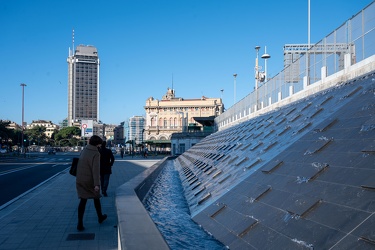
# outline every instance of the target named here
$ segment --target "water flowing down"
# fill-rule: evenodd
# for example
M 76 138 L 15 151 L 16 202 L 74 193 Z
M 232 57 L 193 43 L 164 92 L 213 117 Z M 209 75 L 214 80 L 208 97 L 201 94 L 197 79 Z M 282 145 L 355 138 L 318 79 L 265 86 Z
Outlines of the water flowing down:
M 157 179 L 154 186 L 147 197 L 144 202 L 146 208 L 149 212 L 151 217 L 166 240 L 171 249 L 221 249 L 227 249 L 226 247 L 210 235 L 191 219 L 189 209 L 183 193 L 183 189 L 181 183 L 178 172 L 174 166 L 173 161 L 166 161 L 166 165 Z

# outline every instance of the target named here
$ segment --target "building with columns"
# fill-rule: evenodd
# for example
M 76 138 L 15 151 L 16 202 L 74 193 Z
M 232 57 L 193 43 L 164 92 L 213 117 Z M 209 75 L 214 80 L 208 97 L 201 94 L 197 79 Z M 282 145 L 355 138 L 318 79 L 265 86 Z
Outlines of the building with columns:
M 144 138 L 147 143 L 154 144 L 159 144 L 161 148 L 170 150 L 171 142 L 171 137 L 173 133 L 188 132 L 192 130 L 195 132 L 200 131 L 204 131 L 204 125 L 197 122 L 198 118 L 209 118 L 213 119 L 223 113 L 224 107 L 221 98 L 210 98 L 203 96 L 201 98 L 193 99 L 186 99 L 179 97 L 175 97 L 175 90 L 168 88 L 167 92 L 160 100 L 149 97 L 146 101 L 145 110 L 146 116 L 146 120 Z

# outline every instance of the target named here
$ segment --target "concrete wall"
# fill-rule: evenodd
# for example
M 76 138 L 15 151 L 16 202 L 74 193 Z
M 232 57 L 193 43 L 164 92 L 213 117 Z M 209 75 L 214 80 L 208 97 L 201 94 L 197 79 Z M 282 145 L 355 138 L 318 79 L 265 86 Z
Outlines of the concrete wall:
M 375 72 L 373 68 L 370 73 L 300 100 L 269 113 L 254 118 L 208 136 L 176 159 L 175 165 L 178 170 L 193 220 L 230 249 L 374 249 L 375 193 L 375 106 L 374 102 L 375 84 Z
M 156 249 L 158 250 L 169 249 L 169 247 L 158 229 L 151 218 L 148 212 L 143 205 L 142 201 L 152 187 L 157 177 L 164 166 L 165 161 L 169 158 L 166 157 L 129 181 L 118 188 L 116 192 L 116 205 L 118 220 L 118 243 L 119 249 Z

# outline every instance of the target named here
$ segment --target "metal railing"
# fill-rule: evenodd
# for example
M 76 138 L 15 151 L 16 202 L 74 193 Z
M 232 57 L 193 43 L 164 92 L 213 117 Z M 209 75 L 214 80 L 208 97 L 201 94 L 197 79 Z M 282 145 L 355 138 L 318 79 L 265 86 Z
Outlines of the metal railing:
M 298 48 L 291 46 L 284 46 L 284 59 L 286 53 L 290 52 L 289 49 L 295 50 L 300 49 L 300 57 L 289 64 L 282 71 L 249 94 L 215 119 L 215 125 L 218 130 L 221 130 L 239 123 L 257 115 L 262 113 L 263 109 L 279 102 L 284 99 L 304 90 L 311 85 L 322 84 L 323 80 L 330 76 L 370 57 L 375 55 L 375 2 L 373 2 L 366 7 L 317 43 L 309 47 L 299 46 Z

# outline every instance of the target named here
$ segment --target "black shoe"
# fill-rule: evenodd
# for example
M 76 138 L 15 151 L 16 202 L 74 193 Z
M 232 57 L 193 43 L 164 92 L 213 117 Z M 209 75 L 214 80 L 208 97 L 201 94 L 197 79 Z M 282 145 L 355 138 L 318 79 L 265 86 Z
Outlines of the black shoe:
M 108 196 L 106 192 L 103 192 L 103 194 L 106 198 Z
M 85 229 L 83 225 L 77 225 L 77 230 L 80 231 L 84 231 L 84 229 Z
M 105 220 L 107 219 L 107 215 L 105 214 L 101 216 L 102 217 L 98 219 L 98 221 L 100 224 Z

